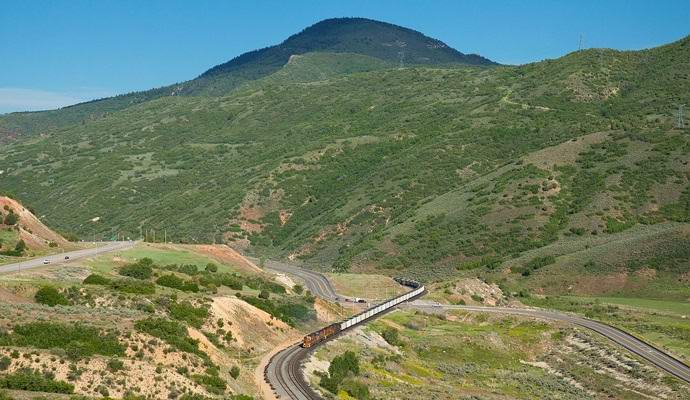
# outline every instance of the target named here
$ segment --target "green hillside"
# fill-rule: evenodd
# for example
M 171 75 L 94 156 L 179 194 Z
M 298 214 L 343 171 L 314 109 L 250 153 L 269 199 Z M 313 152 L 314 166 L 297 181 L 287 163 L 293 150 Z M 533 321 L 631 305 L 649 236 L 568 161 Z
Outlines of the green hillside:
M 323 57 L 337 58 L 336 52 L 348 58 L 348 62 L 332 63 L 333 67 L 341 73 L 374 69 L 382 65 L 399 65 L 401 57 L 404 65 L 475 65 L 490 66 L 496 63 L 477 55 L 466 55 L 437 40 L 410 29 L 387 23 L 361 18 L 336 18 L 321 21 L 290 37 L 280 44 L 249 52 L 210 69 L 194 79 L 147 91 L 126 94 L 79 104 L 58 110 L 0 115 L 0 143 L 5 143 L 27 134 L 44 133 L 49 130 L 103 118 L 111 113 L 147 101 L 167 96 L 209 95 L 214 96 L 225 95 L 244 84 L 269 76 L 288 64 L 292 57 L 310 53 L 329 53 Z M 322 73 L 324 71 L 307 71 Z
M 237 246 L 252 243 L 249 251 L 296 259 L 316 267 L 403 274 L 428 280 L 463 274 L 491 276 L 507 285 L 537 290 L 566 287 L 582 274 L 626 273 L 632 279 L 653 269 L 659 280 L 639 281 L 634 290 L 648 297 L 687 297 L 690 202 L 690 135 L 674 128 L 676 102 L 687 100 L 690 74 L 690 37 L 663 47 L 637 52 L 586 50 L 553 60 L 517 67 L 417 66 L 400 69 L 395 63 L 365 54 L 326 53 L 297 56 L 275 73 L 237 88 L 226 96 L 167 96 L 139 103 L 94 119 L 72 124 L 3 147 L 0 154 L 0 187 L 45 214 L 48 224 L 82 235 L 109 235 L 116 230 L 137 237 L 141 227 L 167 233 L 169 239 L 193 242 L 224 238 Z M 556 268 L 572 272 L 553 279 Z M 88 222 L 97 215 L 102 218 L 98 225 Z

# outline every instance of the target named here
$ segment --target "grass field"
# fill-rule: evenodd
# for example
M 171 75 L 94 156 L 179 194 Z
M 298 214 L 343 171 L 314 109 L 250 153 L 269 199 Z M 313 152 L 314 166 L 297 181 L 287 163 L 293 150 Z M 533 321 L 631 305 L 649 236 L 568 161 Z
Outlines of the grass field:
M 348 296 L 372 299 L 381 298 L 389 298 L 406 291 L 405 289 L 388 276 L 373 274 L 328 273 L 326 275 L 335 287 L 336 292 Z
M 83 262 L 92 267 L 96 271 L 104 273 L 111 272 L 114 267 L 113 258 L 118 257 L 122 263 L 130 262 L 134 262 L 145 257 L 153 260 L 155 264 L 162 265 L 176 264 L 180 265 L 185 264 L 193 264 L 202 269 L 209 263 L 215 263 L 221 272 L 235 272 L 236 270 L 230 265 L 220 263 L 217 261 L 193 251 L 176 247 L 168 247 L 161 245 L 155 245 L 142 243 L 131 249 L 114 254 L 106 254 Z
M 597 301 L 606 304 L 611 304 L 625 307 L 629 307 L 632 309 L 646 309 L 646 310 L 678 314 L 679 317 L 686 316 L 684 317 L 690 318 L 690 302 L 684 302 L 657 300 L 638 298 L 612 297 L 585 297 L 565 296 L 565 298 L 576 300 Z

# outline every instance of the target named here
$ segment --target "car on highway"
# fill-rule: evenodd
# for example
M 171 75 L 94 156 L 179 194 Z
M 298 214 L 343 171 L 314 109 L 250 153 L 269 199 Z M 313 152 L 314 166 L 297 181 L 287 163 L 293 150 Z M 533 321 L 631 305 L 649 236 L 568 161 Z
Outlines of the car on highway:
M 44 259 L 43 262 L 44 265 L 46 265 L 50 263 L 50 260 L 46 259 Z
M 65 260 L 69 260 L 71 258 L 69 256 L 65 256 L 64 258 Z

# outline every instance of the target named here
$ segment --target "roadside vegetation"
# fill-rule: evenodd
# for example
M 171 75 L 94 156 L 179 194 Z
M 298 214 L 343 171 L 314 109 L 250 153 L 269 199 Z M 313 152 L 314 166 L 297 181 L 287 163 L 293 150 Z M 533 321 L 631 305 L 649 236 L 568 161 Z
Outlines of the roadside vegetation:
M 26 271 L 14 278 L 11 274 L 0 284 L 0 294 L 9 302 L 0 305 L 0 388 L 19 393 L 38 391 L 91 397 L 197 399 L 229 398 L 246 400 L 257 391 L 252 372 L 264 353 L 281 341 L 295 334 L 294 328 L 310 329 L 317 324 L 312 297 L 307 293 L 290 293 L 269 275 L 258 271 L 252 274 L 188 248 L 183 249 L 143 244 L 129 250 L 59 266 Z

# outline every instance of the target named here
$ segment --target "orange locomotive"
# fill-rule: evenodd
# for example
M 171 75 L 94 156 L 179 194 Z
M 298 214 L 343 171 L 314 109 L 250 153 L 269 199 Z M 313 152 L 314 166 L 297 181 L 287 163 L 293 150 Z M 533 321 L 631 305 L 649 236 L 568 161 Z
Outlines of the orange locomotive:
M 320 330 L 310 334 L 304 337 L 302 346 L 305 348 L 309 348 L 313 345 L 318 343 L 339 332 L 341 328 L 340 323 L 336 323 L 328 326 Z

